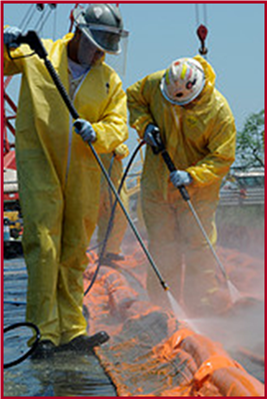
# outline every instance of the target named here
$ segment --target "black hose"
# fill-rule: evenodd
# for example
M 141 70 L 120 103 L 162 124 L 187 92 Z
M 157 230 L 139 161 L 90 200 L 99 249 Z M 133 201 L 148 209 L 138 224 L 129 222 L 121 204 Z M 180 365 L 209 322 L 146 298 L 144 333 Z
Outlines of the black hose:
M 24 327 L 28 327 L 34 330 L 36 334 L 35 340 L 31 346 L 30 346 L 28 351 L 21 356 L 17 358 L 17 359 L 3 365 L 4 369 L 6 369 L 14 366 L 22 362 L 32 354 L 36 348 L 40 340 L 41 336 L 39 328 L 34 324 L 30 322 L 18 322 L 20 323 L 15 323 L 11 325 L 4 328 L 4 334 L 8 332 L 17 328 Z
M 26 307 L 26 302 L 18 301 L 10 301 L 4 300 L 4 306 L 5 304 L 8 305 L 12 305 L 16 306 L 25 305 Z
M 108 171 L 109 177 L 111 178 L 112 169 L 113 167 L 114 161 L 116 157 L 116 155 L 114 151 L 110 162 L 110 163 Z M 109 196 L 110 206 L 112 206 L 112 193 L 110 188 L 108 185 Z
M 115 214 L 116 207 L 118 203 L 118 198 L 116 197 L 113 204 L 109 221 L 104 240 L 103 239 L 103 244 L 99 257 L 97 267 L 95 271 L 91 281 L 84 293 L 85 297 L 89 292 L 94 284 L 101 266 L 104 256 L 109 237 L 112 231 Z M 119 186 L 118 189 L 118 194 L 119 196 L 123 186 L 123 185 L 134 160 L 140 149 L 145 143 L 144 141 L 141 141 L 136 148 L 133 153 L 126 167 Z

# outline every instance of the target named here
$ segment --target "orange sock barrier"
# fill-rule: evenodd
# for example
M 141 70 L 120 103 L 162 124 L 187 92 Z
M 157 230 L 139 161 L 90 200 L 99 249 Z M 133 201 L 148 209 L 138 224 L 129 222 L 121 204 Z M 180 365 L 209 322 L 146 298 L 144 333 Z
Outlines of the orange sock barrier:
M 118 262 L 118 268 L 102 266 L 97 279 L 88 297 L 84 299 L 90 315 L 89 324 L 90 335 L 99 330 L 106 330 L 111 337 L 109 343 L 94 349 L 101 363 L 117 389 L 118 396 L 178 396 L 193 397 L 197 396 L 214 397 L 264 396 L 264 387 L 262 383 L 252 376 L 238 363 L 227 354 L 221 345 L 191 330 L 185 322 L 178 321 L 172 313 L 152 304 L 147 297 L 140 279 L 133 279 L 133 270 L 139 269 L 133 256 L 125 262 Z M 89 271 L 85 273 L 85 287 L 88 281 L 94 270 L 94 265 L 90 265 Z

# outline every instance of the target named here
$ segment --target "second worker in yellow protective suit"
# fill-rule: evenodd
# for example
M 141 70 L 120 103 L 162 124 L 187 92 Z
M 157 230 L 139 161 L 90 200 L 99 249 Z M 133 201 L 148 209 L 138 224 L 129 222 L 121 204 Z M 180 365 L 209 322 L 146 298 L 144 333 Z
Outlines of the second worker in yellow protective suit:
M 110 262 L 123 259 L 124 258 L 121 252 L 121 246 L 127 227 L 127 220 L 119 204 L 117 203 L 111 230 L 107 238 L 106 248 L 105 249 L 103 262 Z M 99 248 L 99 253 L 101 253 L 102 246 L 105 240 L 108 227 L 115 198 L 103 175 L 101 179 L 100 200 L 98 222 L 97 240 Z M 121 144 L 110 154 L 102 154 L 101 159 L 117 191 L 118 190 L 123 176 L 123 166 L 122 159 L 126 158 L 130 153 L 126 144 Z M 124 183 L 120 191 L 120 197 L 124 206 L 128 212 L 129 209 L 128 198 L 126 183 Z
M 184 303 L 190 315 L 210 314 L 226 306 L 227 300 L 223 301 L 224 295 L 219 296 L 219 289 L 216 277 L 216 265 L 210 249 L 186 202 L 182 198 L 178 188 L 186 185 L 193 205 L 200 218 L 212 244 L 216 244 L 215 212 L 219 199 L 219 191 L 222 180 L 235 158 L 235 143 L 236 131 L 233 115 L 226 100 L 215 87 L 215 73 L 207 61 L 199 56 L 192 58 L 184 58 L 176 60 L 165 70 L 153 73 L 129 87 L 127 92 L 130 115 L 130 124 L 146 142 L 147 146 L 141 184 L 142 210 L 148 234 L 149 248 L 158 266 L 176 299 L 180 299 L 180 292 L 183 288 Z M 153 270 L 149 268 L 147 285 L 150 295 L 155 302 L 162 305 L 167 298 L 154 275 Z M 159 135 L 177 170 L 170 173 L 161 155 L 153 153 L 159 151 L 157 139 Z M 186 270 L 184 283 L 182 288 L 181 267 L 185 258 Z
M 73 120 L 42 60 L 26 45 L 17 45 L 21 32 L 18 28 L 12 27 L 4 29 L 4 75 L 22 74 L 22 79 L 16 124 L 16 155 L 19 183 L 19 191 L 24 223 L 23 248 L 28 272 L 27 308 L 26 315 L 27 320 L 37 325 L 41 332 L 41 340 L 33 357 L 40 358 L 53 355 L 56 347 L 85 353 L 95 345 L 103 342 L 109 338 L 106 333 L 101 334 L 96 337 L 88 337 L 86 321 L 82 314 L 83 296 L 83 273 L 87 264 L 86 250 L 96 225 L 98 214 L 101 171 L 87 143 L 91 142 L 98 153 L 109 153 L 128 138 L 126 103 L 126 96 L 120 79 L 116 72 L 103 61 L 105 53 L 119 54 L 121 37 L 126 37 L 128 32 L 124 31 L 119 9 L 111 4 L 88 4 L 86 8 L 75 8 L 73 14 L 76 31 L 56 41 L 48 40 L 42 41 L 51 61 L 68 92 L 81 119 L 75 121 L 73 130 Z

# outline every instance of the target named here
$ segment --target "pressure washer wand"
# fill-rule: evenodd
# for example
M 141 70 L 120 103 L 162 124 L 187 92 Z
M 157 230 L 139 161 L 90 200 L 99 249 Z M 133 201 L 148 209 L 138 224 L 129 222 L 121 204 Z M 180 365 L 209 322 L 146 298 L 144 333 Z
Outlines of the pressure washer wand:
M 187 190 L 185 186 L 181 186 L 178 188 L 183 198 L 187 203 L 206 241 L 215 259 L 217 264 L 227 283 L 231 299 L 234 304 L 241 296 L 239 292 L 235 286 L 231 282 L 227 273 L 216 252 L 208 236 L 198 215 L 191 202 L 190 197 Z M 160 145 L 160 152 L 170 172 L 177 170 L 172 160 L 169 155 L 169 154 L 161 142 Z
M 47 59 L 48 55 L 40 39 L 35 31 L 29 31 L 28 33 L 19 37 L 18 42 L 19 44 L 24 43 L 28 44 L 32 50 L 36 52 L 39 57 L 44 60 L 45 65 L 55 84 L 73 119 L 78 119 L 79 115 L 70 99 L 68 94 L 60 79 L 51 62 Z M 143 250 L 147 258 L 154 270 L 164 290 L 169 290 L 169 287 L 162 277 L 151 255 L 145 245 L 131 218 L 123 204 L 120 197 L 117 192 L 115 187 L 108 174 L 101 160 L 92 144 L 88 142 L 90 148 L 107 181 L 126 218 L 137 239 Z

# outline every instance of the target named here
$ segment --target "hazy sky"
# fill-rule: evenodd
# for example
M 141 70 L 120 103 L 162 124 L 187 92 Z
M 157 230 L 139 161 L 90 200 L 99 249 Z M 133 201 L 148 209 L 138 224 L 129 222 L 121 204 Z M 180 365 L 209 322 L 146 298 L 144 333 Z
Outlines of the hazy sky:
M 196 34 L 196 28 L 201 23 L 206 23 L 209 31 L 206 43 L 208 50 L 207 60 L 212 64 L 217 76 L 217 87 L 226 97 L 235 116 L 237 128 L 241 129 L 246 118 L 249 114 L 257 112 L 264 108 L 264 4 L 247 3 L 233 4 L 226 4 L 214 3 L 210 4 L 198 3 L 183 4 L 178 2 L 172 4 L 152 2 L 148 3 L 120 4 L 120 8 L 124 21 L 125 28 L 130 31 L 127 52 L 127 67 L 124 82 L 125 88 L 146 75 L 165 68 L 175 59 L 184 56 L 193 56 L 198 53 L 200 44 Z M 50 11 L 51 13 L 47 23 L 40 33 L 41 37 L 57 38 L 63 36 L 70 28 L 69 14 L 75 3 L 58 3 L 57 8 L 53 12 L 46 4 L 43 19 Z M 2 2 L 4 10 L 4 24 L 19 26 L 29 18 L 31 11 L 35 15 L 25 30 L 34 29 L 36 24 L 42 13 L 36 10 L 35 6 L 21 2 L 14 4 L 7 2 Z M 11 84 L 9 91 L 18 89 L 14 78 L 13 89 Z

